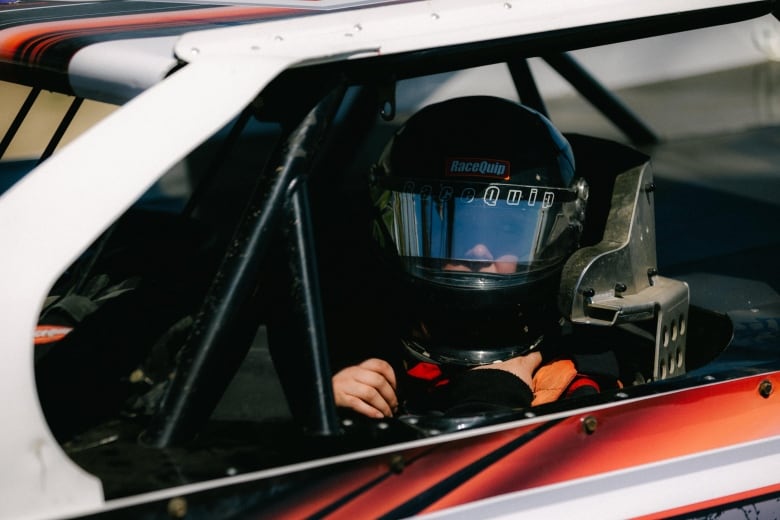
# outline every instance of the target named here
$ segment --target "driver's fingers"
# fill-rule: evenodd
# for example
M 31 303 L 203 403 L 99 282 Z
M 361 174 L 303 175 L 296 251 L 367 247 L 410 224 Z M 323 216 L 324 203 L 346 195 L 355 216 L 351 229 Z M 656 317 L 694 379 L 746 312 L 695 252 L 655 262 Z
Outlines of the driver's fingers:
M 363 366 L 353 366 L 345 369 L 336 374 L 333 378 L 334 397 L 338 406 L 347 407 L 365 415 L 379 418 L 392 415 L 397 406 L 397 398 L 392 384 L 382 373 L 371 370 Z M 392 380 L 394 384 L 394 376 Z
M 392 416 L 392 405 L 377 389 L 371 386 L 360 382 L 356 380 L 352 380 L 343 386 L 340 392 L 335 392 L 336 405 L 350 408 L 358 412 L 371 417 L 379 418 Z
M 351 409 L 359 413 L 368 417 L 379 419 L 392 416 L 389 406 L 386 402 L 375 399 L 364 398 L 349 394 L 345 394 L 340 405 L 340 406 Z
M 384 377 L 394 390 L 397 388 L 396 383 L 396 379 L 394 371 L 391 365 L 387 362 L 381 359 L 375 358 L 371 358 L 361 363 L 359 366 L 378 373 Z
M 380 399 L 382 403 L 389 407 L 390 413 L 385 415 L 392 415 L 392 413 L 397 407 L 397 399 L 395 391 L 395 382 L 394 378 L 389 379 L 384 374 L 370 370 L 358 370 L 355 376 L 355 380 L 365 386 L 359 389 L 364 392 L 361 397 L 366 398 L 372 405 Z M 387 411 L 382 409 L 383 412 Z

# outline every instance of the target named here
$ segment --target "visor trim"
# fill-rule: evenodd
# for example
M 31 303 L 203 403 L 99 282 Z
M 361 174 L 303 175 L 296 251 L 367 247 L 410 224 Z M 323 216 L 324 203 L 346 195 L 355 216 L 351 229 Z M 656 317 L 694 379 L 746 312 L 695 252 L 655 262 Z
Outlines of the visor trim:
M 476 348 L 438 347 L 432 348 L 424 346 L 412 339 L 401 339 L 402 345 L 413 357 L 421 361 L 435 363 L 441 365 L 452 365 L 468 367 L 472 367 L 492 364 L 527 355 L 537 350 L 544 339 L 544 335 L 539 335 L 530 345 L 515 345 L 492 348 Z
M 529 206 L 533 206 L 539 201 L 546 207 L 550 207 L 557 202 L 571 202 L 579 198 L 579 193 L 576 187 L 568 188 L 537 186 L 503 183 L 471 181 L 454 179 L 443 181 L 435 179 L 426 179 L 422 182 L 418 179 L 395 177 L 386 177 L 379 180 L 379 184 L 382 188 L 399 193 L 409 193 L 418 195 L 424 200 L 430 199 L 444 203 L 454 197 L 469 201 L 480 199 L 487 205 L 494 206 L 501 200 L 505 201 L 509 205 L 519 205 L 521 201 L 526 201 Z

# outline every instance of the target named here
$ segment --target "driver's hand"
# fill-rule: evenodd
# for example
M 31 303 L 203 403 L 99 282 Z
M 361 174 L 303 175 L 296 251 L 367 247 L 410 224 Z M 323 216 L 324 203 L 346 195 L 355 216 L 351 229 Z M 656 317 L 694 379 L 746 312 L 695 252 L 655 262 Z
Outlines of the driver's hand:
M 542 361 L 542 357 L 538 350 L 523 356 L 519 356 L 505 361 L 476 367 L 473 369 L 497 369 L 506 371 L 513 374 L 527 384 L 529 388 L 533 388 L 533 374 L 539 367 Z
M 394 372 L 390 364 L 381 359 L 371 358 L 357 365 L 344 368 L 332 377 L 332 381 L 335 400 L 337 406 L 351 409 L 359 413 L 372 418 L 380 418 L 392 416 L 398 405 L 396 394 L 396 380 Z

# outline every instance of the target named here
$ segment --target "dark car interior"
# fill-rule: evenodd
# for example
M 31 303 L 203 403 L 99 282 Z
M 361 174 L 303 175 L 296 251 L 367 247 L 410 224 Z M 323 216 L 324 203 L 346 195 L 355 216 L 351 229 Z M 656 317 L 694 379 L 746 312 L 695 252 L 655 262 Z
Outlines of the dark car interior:
M 544 42 L 501 42 L 496 48 L 403 57 L 397 61 L 342 69 L 305 68 L 283 74 L 228 127 L 199 148 L 105 232 L 57 281 L 42 309 L 40 324 L 73 327 L 62 340 L 35 345 L 35 369 L 41 404 L 52 431 L 76 463 L 102 478 L 107 498 L 225 475 L 245 472 L 486 425 L 697 384 L 701 368 L 710 366 L 733 340 L 735 326 L 726 313 L 701 307 L 695 298 L 688 314 L 686 376 L 653 382 L 652 368 L 655 331 L 643 325 L 577 330 L 585 342 L 607 340 L 619 344 L 622 389 L 583 398 L 553 402 L 537 408 L 454 417 L 408 415 L 377 422 L 335 409 L 330 388 L 331 370 L 363 356 L 370 341 L 385 349 L 393 315 L 393 306 L 382 297 L 385 280 L 372 260 L 364 175 L 400 120 L 394 112 L 397 83 L 420 74 L 497 61 L 516 51 L 529 54 Z M 657 137 L 564 54 L 553 53 L 548 61 L 582 90 L 627 136 L 629 144 L 568 132 L 580 173 L 592 187 L 582 245 L 596 244 L 602 239 L 615 175 L 646 162 Z M 523 59 L 508 60 L 520 99 L 544 113 L 544 104 Z

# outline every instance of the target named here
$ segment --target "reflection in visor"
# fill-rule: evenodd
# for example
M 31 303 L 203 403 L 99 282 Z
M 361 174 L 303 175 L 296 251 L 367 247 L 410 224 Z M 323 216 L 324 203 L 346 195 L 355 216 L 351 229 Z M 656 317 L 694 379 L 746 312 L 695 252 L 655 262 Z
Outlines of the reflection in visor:
M 568 226 L 575 207 L 576 194 L 573 189 L 568 189 L 502 184 L 480 184 L 464 182 L 421 182 L 387 179 L 383 220 L 400 256 L 414 263 L 419 270 L 507 274 L 527 272 L 548 267 L 558 261 L 565 252 L 555 245 Z

